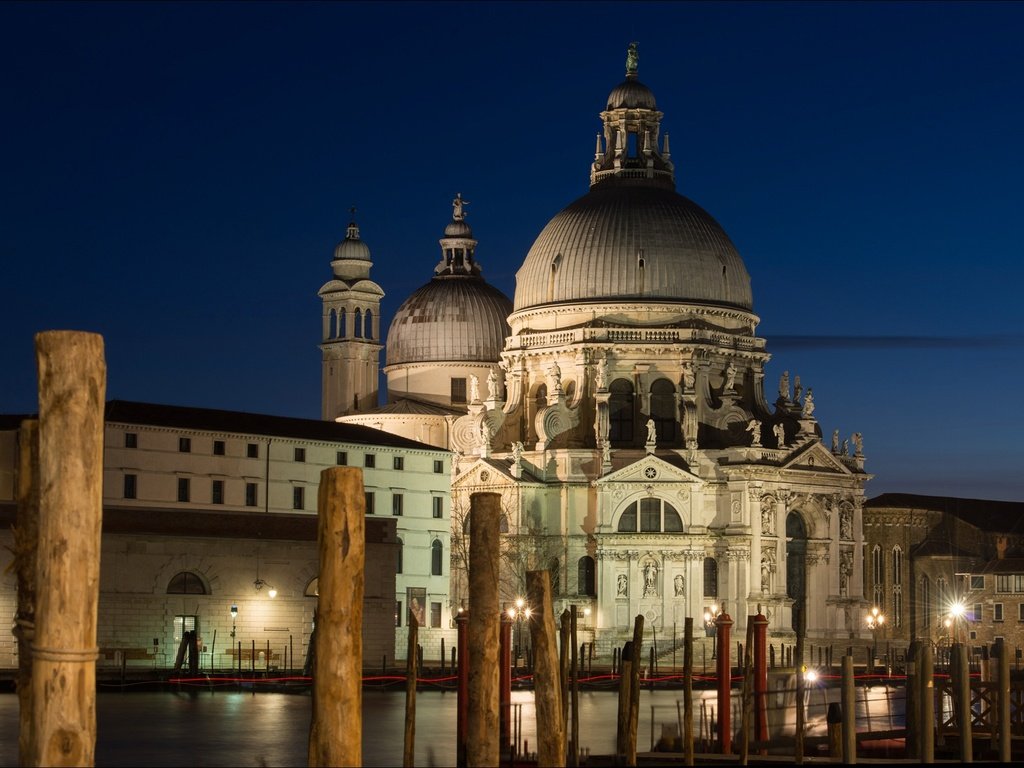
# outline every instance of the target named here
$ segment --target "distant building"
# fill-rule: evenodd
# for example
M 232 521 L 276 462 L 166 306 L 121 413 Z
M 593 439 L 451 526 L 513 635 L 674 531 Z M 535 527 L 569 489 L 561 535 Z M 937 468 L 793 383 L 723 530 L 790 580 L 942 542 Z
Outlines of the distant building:
M 871 606 L 878 607 L 886 619 L 878 638 L 902 648 L 914 639 L 927 640 L 939 650 L 956 641 L 969 644 L 975 657 L 984 655 L 999 637 L 1015 650 L 1024 647 L 1024 503 L 896 493 L 887 493 L 867 501 L 864 512 L 866 592 Z
M 366 498 L 367 579 L 364 607 L 364 662 L 373 668 L 395 659 L 397 642 L 403 659 L 405 611 L 415 598 L 424 626 L 419 636 L 425 652 L 436 658 L 443 637 L 452 638 L 448 582 L 450 465 L 448 452 L 361 426 L 226 411 L 113 401 L 106 404 L 103 504 L 104 508 L 98 636 L 103 664 L 125 656 L 130 665 L 170 666 L 184 630 L 197 629 L 208 651 L 203 663 L 229 669 L 242 641 L 243 667 L 250 665 L 254 641 L 257 666 L 270 649 L 271 666 L 302 665 L 313 623 L 317 592 L 316 507 L 320 471 L 330 466 L 352 465 L 363 469 Z M 14 496 L 19 417 L 0 417 L 0 538 L 10 544 L 9 526 L 15 517 Z M 15 580 L 9 572 L 0 583 L 0 612 L 14 616 Z M 12 636 L 0 637 L 0 667 L 14 665 L 15 647 Z
M 325 412 L 455 451 L 452 490 L 452 600 L 465 602 L 466 517 L 473 492 L 501 493 L 504 516 L 503 600 L 509 605 L 524 592 L 525 570 L 549 569 L 558 610 L 575 603 L 583 614 L 583 633 L 604 653 L 629 637 L 637 613 L 663 637 L 723 606 L 743 632 L 747 615 L 765 610 L 772 635 L 790 640 L 801 608 L 810 640 L 865 638 L 861 512 L 867 475 L 860 433 L 823 445 L 813 392 L 788 375 L 767 393 L 763 375 L 769 357 L 764 339 L 757 337 L 751 281 L 742 259 L 722 227 L 704 209 L 676 192 L 675 156 L 697 150 L 678 142 L 673 156 L 653 92 L 638 80 L 636 50 L 632 47 L 624 80 L 608 94 L 590 168 L 590 191 L 557 214 L 541 231 L 518 272 L 514 302 L 485 283 L 462 195 L 456 196 L 432 278 L 401 305 L 386 336 L 387 405 L 338 411 L 334 394 L 325 397 Z M 331 301 L 324 296 L 325 344 L 339 343 L 330 334 Z

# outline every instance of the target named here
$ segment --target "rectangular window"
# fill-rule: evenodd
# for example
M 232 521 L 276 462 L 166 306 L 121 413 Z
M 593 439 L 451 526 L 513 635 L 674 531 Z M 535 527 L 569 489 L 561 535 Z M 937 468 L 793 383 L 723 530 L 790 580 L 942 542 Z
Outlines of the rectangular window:
M 337 451 L 336 458 L 336 465 L 340 466 L 344 466 L 348 465 L 348 457 L 346 451 Z
M 1003 603 L 995 603 L 993 606 L 994 612 L 994 616 L 993 618 L 995 622 L 1001 622 L 1004 620 L 1003 609 Z
M 997 574 L 995 578 L 996 580 L 996 593 L 1007 593 L 1011 592 L 1011 576 L 1007 574 Z
M 191 442 L 190 438 L 186 437 L 179 437 L 179 452 L 187 453 L 191 453 Z
M 454 404 L 463 404 L 467 402 L 466 395 L 466 378 L 451 378 L 451 402 Z
M 395 493 L 392 497 L 392 514 L 395 516 L 403 516 L 403 495 Z
M 137 433 L 127 432 L 129 433 L 125 433 L 125 439 L 124 448 L 137 448 Z
M 365 491 L 365 514 L 370 515 L 375 514 L 375 496 L 373 491 Z
M 395 606 L 395 627 L 402 627 L 402 601 L 396 601 Z
M 305 462 L 306 458 L 306 453 L 305 448 L 297 447 L 294 450 L 294 460 L 297 462 Z
M 221 456 L 225 455 L 225 442 L 221 440 L 215 440 L 213 444 L 213 455 L 217 455 Z
M 211 500 L 213 504 L 224 504 L 224 480 L 213 480 L 212 485 L 212 496 Z
M 257 443 L 247 443 L 247 458 L 259 458 L 259 447 Z
M 137 476 L 134 474 L 124 474 L 124 481 L 123 494 L 125 499 L 135 499 L 137 490 Z
M 404 470 L 404 457 L 399 456 L 395 456 L 393 459 L 393 470 Z
M 1020 603 L 1018 606 L 1018 620 L 1024 622 L 1024 603 Z
M 443 460 L 434 460 L 433 465 L 433 469 L 434 473 L 443 474 Z
M 441 624 L 441 618 L 442 604 L 439 602 L 431 602 L 430 626 L 434 628 L 440 628 Z
M 245 500 L 246 506 L 254 507 L 257 506 L 257 484 L 250 482 L 246 484 Z
M 198 623 L 196 615 L 177 615 L 173 621 L 174 641 L 176 645 L 180 644 L 185 631 L 189 632 L 196 631 Z
M 364 468 L 375 468 L 375 454 L 366 454 L 364 457 Z
M 985 579 L 984 575 L 970 575 L 970 589 L 975 590 L 984 590 L 985 586 Z
M 973 607 L 973 611 L 970 617 L 971 621 L 980 622 L 982 618 L 982 603 L 976 603 Z
M 440 519 L 443 517 L 443 498 L 439 496 L 432 497 L 432 506 L 433 518 Z
M 190 480 L 187 478 L 178 478 L 177 498 L 179 502 L 189 502 L 190 498 Z
M 293 488 L 293 509 L 300 510 L 304 509 L 304 488 L 300 486 Z
M 1019 593 L 1024 591 L 1024 574 L 1015 574 L 1014 577 L 1014 590 L 1012 591 Z

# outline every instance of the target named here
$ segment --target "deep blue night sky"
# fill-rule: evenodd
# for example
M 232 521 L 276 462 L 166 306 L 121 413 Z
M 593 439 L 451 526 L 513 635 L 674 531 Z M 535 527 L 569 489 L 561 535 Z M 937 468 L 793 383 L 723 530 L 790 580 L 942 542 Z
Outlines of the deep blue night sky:
M 773 355 L 766 384 L 770 401 L 783 369 L 813 388 L 822 430 L 864 433 L 870 496 L 889 491 L 1024 500 L 1020 388 L 1024 373 L 1024 320 L 1021 315 L 1024 148 L 1020 3 L 574 3 L 172 4 L 0 3 L 3 158 L 0 241 L 6 328 L 0 338 L 0 412 L 35 410 L 34 332 L 54 328 L 93 330 L 106 336 L 109 397 L 310 417 L 320 416 L 319 287 L 329 279 L 332 248 L 343 237 L 352 204 L 375 261 L 372 277 L 385 288 L 384 323 L 406 296 L 429 279 L 455 192 L 465 196 L 486 278 L 512 296 L 515 272 L 546 220 L 585 191 L 604 97 L 622 79 L 627 43 L 640 43 L 640 79 L 656 93 L 671 140 L 678 190 L 706 208 L 729 232 L 751 272 L 759 329 Z

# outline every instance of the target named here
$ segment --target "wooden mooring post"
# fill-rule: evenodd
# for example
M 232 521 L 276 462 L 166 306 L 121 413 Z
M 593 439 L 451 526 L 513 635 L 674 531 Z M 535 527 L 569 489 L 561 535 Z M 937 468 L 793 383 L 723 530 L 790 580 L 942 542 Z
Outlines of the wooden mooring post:
M 934 708 L 934 675 L 933 650 L 930 643 L 922 643 L 920 656 L 918 700 L 919 710 L 919 749 L 921 763 L 929 764 L 934 762 L 935 733 Z
M 318 499 L 319 594 L 316 612 L 317 620 L 315 663 L 312 690 L 312 713 L 307 764 L 314 768 L 344 765 L 362 765 L 362 632 L 365 550 L 365 500 L 362 470 L 350 467 L 332 467 L 321 472 Z
M 37 333 L 35 340 L 39 393 L 39 524 L 36 575 L 35 635 L 32 644 L 32 737 L 29 765 L 87 766 L 95 764 L 97 623 L 102 515 L 104 408 L 106 381 L 103 340 L 98 334 L 66 331 Z
M 842 657 L 841 688 L 842 746 L 842 763 L 847 764 L 854 764 L 856 760 L 856 731 L 855 708 L 855 688 L 853 658 L 850 654 Z
M 725 755 L 732 754 L 731 695 L 731 681 L 730 636 L 733 619 L 725 612 L 724 605 L 722 611 L 716 620 L 717 666 L 717 690 L 718 710 L 717 733 L 720 753 Z
M 562 718 L 562 684 L 558 644 L 556 638 L 549 571 L 527 571 L 526 578 L 528 599 L 532 610 L 530 625 L 534 662 L 534 690 L 537 725 L 537 763 L 541 766 L 566 765 L 566 734 Z
M 468 765 L 478 768 L 498 767 L 500 759 L 499 687 L 499 645 L 500 611 L 498 588 L 499 581 L 501 496 L 495 493 L 473 493 L 470 498 L 470 543 L 469 586 L 470 612 L 468 629 L 469 665 L 466 755 Z
M 684 624 L 684 655 L 683 668 L 684 690 L 684 718 L 683 727 L 684 763 L 688 766 L 694 766 L 692 681 L 693 663 L 693 617 L 686 617 Z
M 965 644 L 955 643 L 952 647 L 952 656 L 953 672 L 952 676 L 953 688 L 953 705 L 959 733 L 959 760 L 963 763 L 973 762 L 973 747 L 972 722 L 970 672 L 968 664 L 968 649 Z
M 412 768 L 415 764 L 415 733 L 416 695 L 418 664 L 418 622 L 411 608 L 408 612 L 408 631 L 406 661 L 406 697 L 403 762 L 404 768 Z
M 32 736 L 32 657 L 31 646 L 35 633 L 35 607 L 37 556 L 39 524 L 39 425 L 37 420 L 25 420 L 21 423 L 18 438 L 18 457 L 16 526 L 12 530 L 17 581 L 17 598 L 14 633 L 17 639 L 18 661 L 17 689 L 19 704 L 19 765 L 29 765 Z
M 998 713 L 999 751 L 999 759 L 1003 764 L 1008 763 L 1012 760 L 1011 747 L 1011 706 L 1010 689 L 1011 685 L 1009 655 L 1009 648 L 1004 639 L 1000 638 L 995 645 L 998 653 L 997 682 L 998 689 L 997 698 Z

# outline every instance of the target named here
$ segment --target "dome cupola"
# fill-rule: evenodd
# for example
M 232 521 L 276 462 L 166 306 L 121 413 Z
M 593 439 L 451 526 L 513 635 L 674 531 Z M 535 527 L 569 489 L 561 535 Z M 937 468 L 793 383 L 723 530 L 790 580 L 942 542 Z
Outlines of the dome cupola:
M 625 81 L 613 89 L 600 116 L 605 130 L 599 135 L 590 174 L 591 190 L 557 214 L 539 234 L 517 274 L 515 313 L 542 306 L 649 301 L 726 306 L 751 311 L 753 303 L 749 275 L 740 256 L 724 229 L 700 206 L 675 191 L 674 167 L 670 157 L 668 134 L 659 138 L 663 113 L 657 110 L 653 93 L 637 79 L 638 52 L 636 42 L 629 46 Z
M 348 282 L 355 280 L 368 279 L 372 264 L 370 251 L 366 243 L 361 240 L 358 226 L 353 218 L 348 225 L 345 238 L 335 246 L 331 267 L 337 279 Z M 355 211 L 354 207 L 349 210 L 354 218 Z
M 476 256 L 477 241 L 466 218 L 465 206 L 470 204 L 459 195 L 453 200 L 453 215 L 440 240 L 441 259 L 435 268 L 433 278 L 404 301 L 397 311 L 387 334 L 386 366 L 436 362 L 469 362 L 492 363 L 498 359 L 509 331 L 507 319 L 512 309 L 508 296 L 484 281 Z

